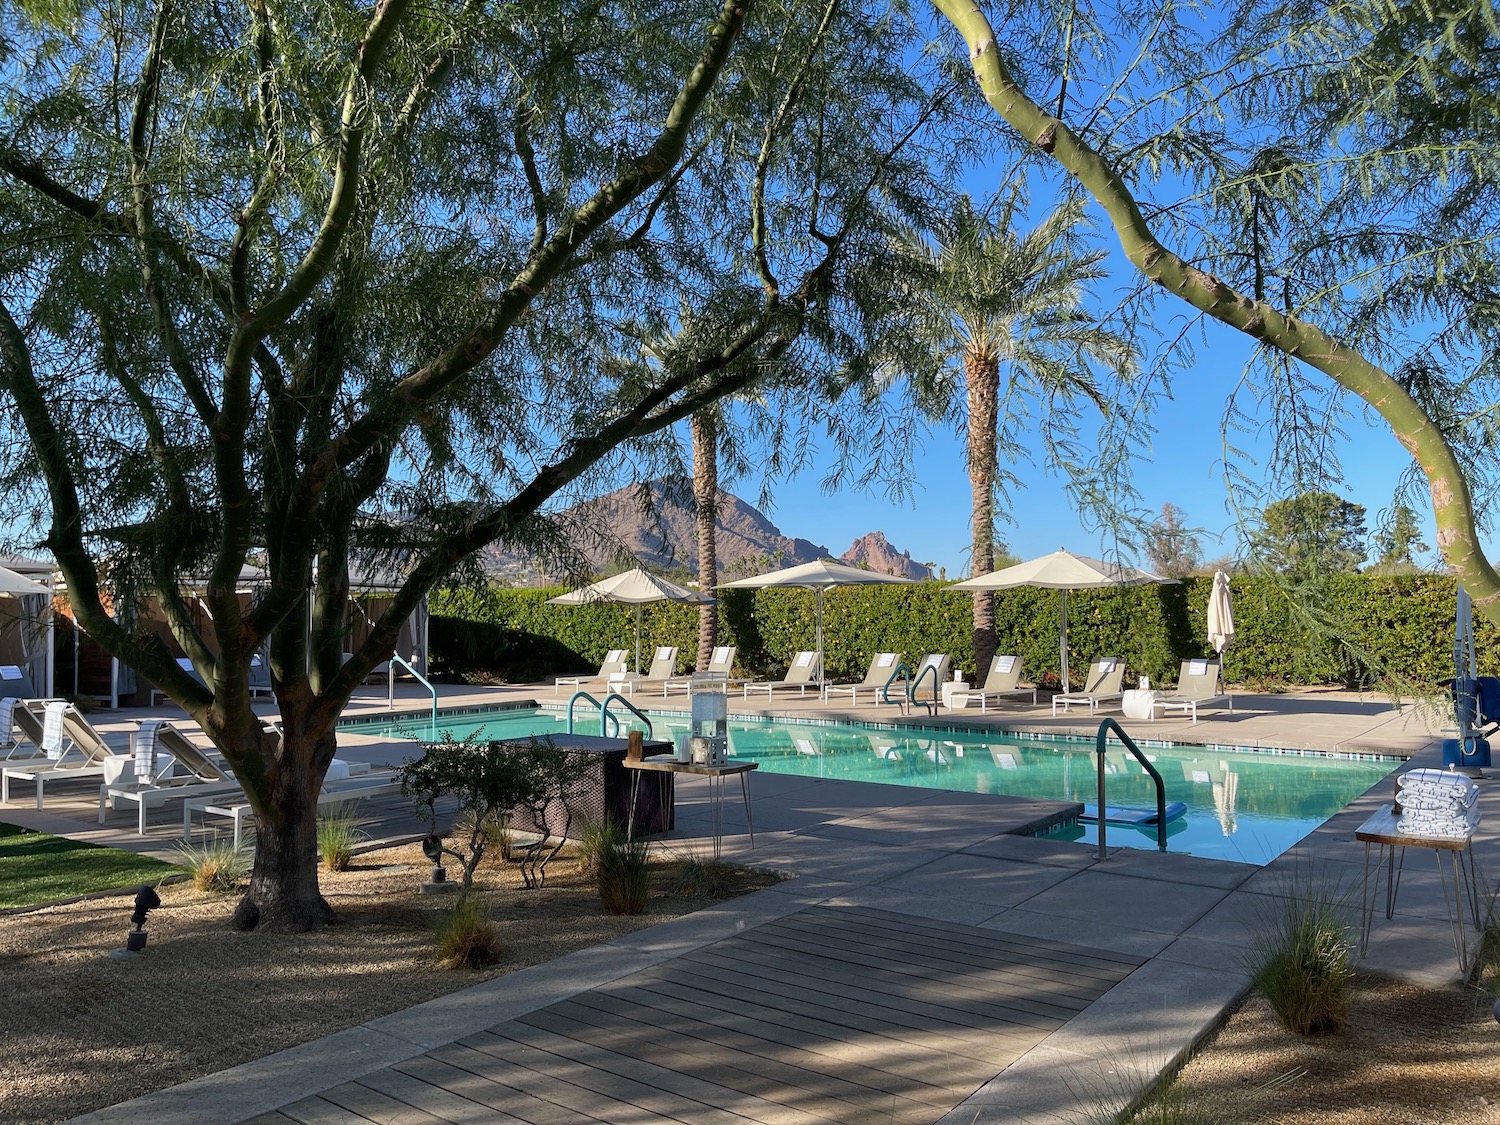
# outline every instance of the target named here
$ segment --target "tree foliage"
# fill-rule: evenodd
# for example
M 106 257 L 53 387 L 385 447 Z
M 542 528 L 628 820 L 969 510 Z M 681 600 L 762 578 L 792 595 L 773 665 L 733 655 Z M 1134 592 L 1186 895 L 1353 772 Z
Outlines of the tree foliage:
M 1149 570 L 1162 576 L 1174 578 L 1185 577 L 1202 565 L 1204 556 L 1198 537 L 1186 522 L 1186 512 L 1170 502 L 1165 502 L 1159 515 L 1148 528 L 1143 547 Z
M 1245 0 L 1231 26 L 1196 19 L 1196 9 L 1169 2 L 1154 9 L 1150 20 L 1112 20 L 1088 6 L 1080 52 L 1089 56 L 1088 82 L 1070 84 L 1071 98 L 1044 93 L 1068 66 L 1030 75 L 1014 67 L 983 10 L 962 0 L 934 0 L 966 42 L 975 76 L 990 106 L 1041 161 L 1060 168 L 1105 211 L 1125 254 L 1143 279 L 1142 312 L 1169 294 L 1172 309 L 1221 323 L 1253 340 L 1257 349 L 1243 386 L 1269 409 L 1276 445 L 1270 464 L 1251 471 L 1231 463 L 1230 480 L 1241 492 L 1325 490 L 1341 473 L 1332 446 L 1350 405 L 1379 415 L 1408 451 L 1430 491 L 1442 555 L 1488 613 L 1500 621 L 1500 579 L 1481 546 L 1482 519 L 1495 485 L 1494 367 L 1495 149 L 1488 138 L 1482 98 L 1476 114 L 1458 110 L 1464 95 L 1495 89 L 1494 19 L 1486 4 L 1407 8 L 1385 0 L 1344 0 L 1334 6 Z M 1252 423 L 1232 390 L 1227 399 L 1229 455 L 1239 427 Z M 1025 23 L 1025 11 L 1007 10 L 1000 26 L 1010 40 Z M 1134 40 L 1095 28 L 1135 28 Z
M 1252 541 L 1252 548 L 1263 566 L 1305 581 L 1324 575 L 1357 572 L 1366 557 L 1365 508 L 1329 492 L 1316 491 L 1304 493 L 1272 503 L 1262 514 L 1260 526 Z
M 329 917 L 315 884 L 314 799 L 335 747 L 334 718 L 428 590 L 492 541 L 567 563 L 568 533 L 548 518 L 563 496 L 670 457 L 672 427 L 722 397 L 754 385 L 797 406 L 776 412 L 783 434 L 863 410 L 861 359 L 895 292 L 887 245 L 895 223 L 920 222 L 936 191 L 929 170 L 963 149 L 947 121 L 954 87 L 924 55 L 908 55 L 905 13 L 826 0 L 773 5 L 672 0 L 662 3 L 379 4 L 220 5 L 184 0 L 158 6 L 83 3 L 68 12 L 6 4 L 0 144 L 0 391 L 8 405 L 0 466 L 19 540 L 50 548 L 66 578 L 74 613 L 94 640 L 179 700 L 231 762 L 257 814 L 257 863 L 237 924 L 303 927 Z M 343 663 L 351 567 L 394 574 L 399 592 L 350 661 Z M 126 625 L 137 592 L 151 590 L 202 682 L 180 669 L 164 644 Z M 285 738 L 273 746 L 249 706 L 248 669 L 258 650 L 266 652 Z M 251 605 L 236 594 L 248 562 L 269 576 Z

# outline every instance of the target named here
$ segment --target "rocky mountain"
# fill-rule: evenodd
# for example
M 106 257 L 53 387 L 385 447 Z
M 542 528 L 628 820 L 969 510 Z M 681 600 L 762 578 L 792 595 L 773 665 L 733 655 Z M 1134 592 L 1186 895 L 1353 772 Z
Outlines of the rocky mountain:
M 577 539 L 593 566 L 607 566 L 623 551 L 651 567 L 696 572 L 696 520 L 689 481 L 653 481 L 644 499 L 637 488 L 627 487 L 583 503 L 562 513 L 560 519 L 578 530 Z M 739 577 L 832 556 L 826 546 L 786 535 L 757 508 L 731 493 L 720 492 L 716 538 L 720 571 L 727 577 Z M 860 538 L 840 559 L 853 565 L 868 565 L 871 569 L 917 578 L 930 577 L 928 570 L 912 560 L 909 552 L 898 552 L 878 530 Z M 529 584 L 538 580 L 536 563 L 490 548 L 484 561 L 487 570 L 499 578 Z
M 898 552 L 881 531 L 874 531 L 855 540 L 852 546 L 840 557 L 840 561 L 857 566 L 863 565 L 874 571 L 917 579 L 932 578 L 930 567 L 914 561 L 909 551 Z

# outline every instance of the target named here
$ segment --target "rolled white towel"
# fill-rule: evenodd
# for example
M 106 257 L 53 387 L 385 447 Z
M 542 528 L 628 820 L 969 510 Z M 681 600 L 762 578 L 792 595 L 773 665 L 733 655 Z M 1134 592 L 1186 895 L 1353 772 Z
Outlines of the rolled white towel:
M 1461 793 L 1466 793 L 1477 788 L 1474 782 L 1466 776 L 1452 771 L 1429 768 L 1416 768 L 1400 776 L 1403 789 L 1410 787 L 1427 788 L 1434 790 L 1452 790 Z
M 1476 805 L 1478 797 L 1478 789 L 1464 797 L 1452 792 L 1439 795 L 1433 795 L 1424 790 L 1402 789 L 1399 800 L 1404 809 L 1439 811 L 1450 811 L 1461 814 Z

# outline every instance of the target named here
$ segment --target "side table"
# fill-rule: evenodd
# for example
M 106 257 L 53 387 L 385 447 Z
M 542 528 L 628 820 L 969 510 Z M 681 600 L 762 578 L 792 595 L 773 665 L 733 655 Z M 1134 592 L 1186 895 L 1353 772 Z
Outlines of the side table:
M 1393 917 L 1406 848 L 1411 847 L 1430 848 L 1436 861 L 1461 975 L 1471 967 L 1465 906 L 1476 930 L 1481 927 L 1478 878 L 1472 846 L 1472 834 L 1457 838 L 1421 836 L 1402 831 L 1392 806 L 1387 804 L 1365 821 L 1355 832 L 1355 839 L 1365 844 L 1362 903 L 1361 959 L 1367 954 L 1376 898 L 1380 893 L 1381 871 L 1385 869 L 1386 894 L 1385 918 Z M 1371 845 L 1378 846 L 1371 880 Z M 1449 858 L 1449 871 L 1444 871 L 1444 855 Z
M 950 710 L 967 707 L 968 702 L 968 693 L 971 689 L 971 684 L 958 679 L 957 681 L 943 681 L 940 693 L 943 707 Z
M 714 858 L 719 859 L 722 851 L 724 783 L 725 777 L 738 774 L 740 778 L 750 846 L 754 847 L 753 822 L 748 784 L 748 774 L 759 767 L 757 762 L 735 762 L 717 766 L 665 759 L 644 758 L 639 760 L 625 760 L 623 764 L 631 773 L 631 795 L 630 806 L 633 813 L 641 775 L 646 772 L 657 773 L 664 783 L 667 777 L 678 774 L 691 774 L 704 775 L 709 778 Z M 627 822 L 627 839 L 633 839 L 633 815 Z
M 1152 690 L 1141 690 L 1131 689 L 1123 692 L 1121 707 L 1124 717 L 1142 720 L 1151 720 L 1154 716 L 1154 705 L 1156 700 L 1162 698 L 1162 693 Z

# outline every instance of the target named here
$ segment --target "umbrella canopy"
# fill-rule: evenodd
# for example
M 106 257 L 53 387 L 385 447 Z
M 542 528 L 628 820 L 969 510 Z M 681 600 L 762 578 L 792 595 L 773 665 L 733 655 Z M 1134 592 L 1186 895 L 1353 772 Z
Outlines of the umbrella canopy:
M 0 595 L 52 595 L 50 588 L 25 577 L 18 573 L 0 565 Z
M 1234 634 L 1234 626 L 1230 582 L 1226 573 L 1219 569 L 1215 574 L 1207 606 L 1207 638 L 1210 645 L 1221 655 L 1231 642 Z
M 818 664 L 817 675 L 820 680 L 825 677 L 823 657 L 823 599 L 825 590 L 835 586 L 882 584 L 912 584 L 914 579 L 867 570 L 828 560 L 819 560 L 812 562 L 748 578 L 720 584 L 719 589 L 756 589 L 774 587 L 796 587 L 812 589 L 816 597 L 816 628 L 815 635 Z
M 1067 591 L 1071 589 L 1098 588 L 1175 582 L 1150 572 L 1060 550 L 1007 568 L 950 585 L 945 589 L 961 592 L 1004 589 L 1025 586 L 1058 589 L 1060 598 L 1060 653 L 1063 690 L 1067 690 L 1069 682 L 1067 631 Z
M 663 601 L 670 601 L 691 604 L 713 604 L 716 599 L 647 572 L 638 567 L 548 600 L 548 604 L 576 606 L 604 601 L 635 605 L 635 670 L 639 673 L 642 608 L 645 604 Z

